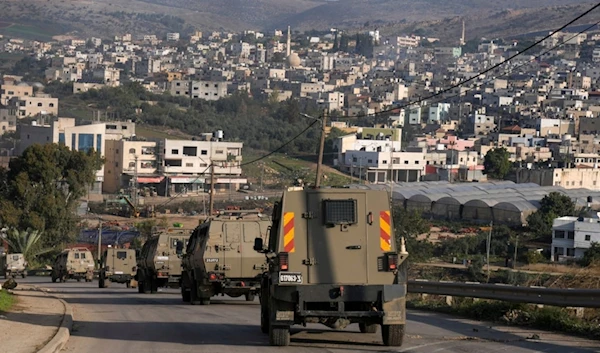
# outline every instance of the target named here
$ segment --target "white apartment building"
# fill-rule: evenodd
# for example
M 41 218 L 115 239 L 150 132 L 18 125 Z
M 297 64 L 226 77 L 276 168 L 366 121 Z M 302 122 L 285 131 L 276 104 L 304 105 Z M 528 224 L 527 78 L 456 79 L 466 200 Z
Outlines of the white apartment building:
M 445 121 L 449 119 L 450 103 L 438 103 L 434 106 L 429 107 L 429 113 L 427 117 L 427 123 L 430 124 L 438 123 L 442 121 Z
M 179 96 L 186 96 L 195 99 L 218 100 L 227 96 L 227 90 L 228 82 L 224 81 L 195 81 L 175 80 L 170 83 L 170 91 L 172 95 Z
M 572 259 L 578 259 L 582 257 L 587 249 L 589 249 L 592 243 L 596 242 L 600 242 L 600 220 L 598 217 L 590 218 L 566 217 L 557 218 L 553 221 L 552 234 L 551 261 L 564 261 Z
M 167 41 L 176 41 L 180 40 L 180 33 L 174 32 L 172 33 L 167 33 L 166 37 Z

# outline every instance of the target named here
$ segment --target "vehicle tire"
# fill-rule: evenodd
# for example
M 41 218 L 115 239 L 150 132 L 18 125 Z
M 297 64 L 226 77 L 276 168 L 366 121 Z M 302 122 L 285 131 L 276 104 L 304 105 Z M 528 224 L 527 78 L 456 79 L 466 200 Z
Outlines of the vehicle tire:
M 200 305 L 210 305 L 210 298 L 201 298 L 200 301 Z
M 377 331 L 378 324 L 371 324 L 359 323 L 359 328 L 361 333 L 371 333 L 369 334 L 376 333 Z
M 198 295 L 198 285 L 196 281 L 194 280 L 193 279 L 191 284 L 190 291 L 190 304 L 193 305 L 205 305 L 203 304 L 202 304 L 201 300 Z
M 27 273 L 25 272 L 22 273 L 22 277 L 24 280 L 27 276 Z
M 153 295 L 154 294 L 158 292 L 158 280 L 155 278 L 151 278 L 150 283 L 150 291 Z
M 245 293 L 245 300 L 249 302 L 253 302 L 255 299 L 255 294 L 251 293 L 247 293 L 246 295 Z
M 126 288 L 131 288 L 131 281 L 127 281 L 126 284 Z
M 264 304 L 261 303 L 261 331 L 264 335 L 269 333 L 269 314 L 268 307 Z
M 191 301 L 191 290 L 186 290 L 188 289 L 183 286 L 181 286 L 181 291 L 182 301 L 186 303 L 192 302 Z
M 104 279 L 101 277 L 99 277 L 98 286 L 100 288 L 105 288 L 104 285 Z
M 64 274 L 61 278 L 61 282 L 64 283 L 67 281 L 67 276 L 65 275 Z
M 393 346 L 397 347 L 402 346 L 403 342 L 404 334 L 404 325 L 381 325 L 382 336 L 383 342 L 385 346 Z
M 273 326 L 271 325 L 269 329 L 269 342 L 271 346 L 288 346 L 290 343 L 290 332 L 289 327 L 283 326 L 284 327 L 278 326 Z

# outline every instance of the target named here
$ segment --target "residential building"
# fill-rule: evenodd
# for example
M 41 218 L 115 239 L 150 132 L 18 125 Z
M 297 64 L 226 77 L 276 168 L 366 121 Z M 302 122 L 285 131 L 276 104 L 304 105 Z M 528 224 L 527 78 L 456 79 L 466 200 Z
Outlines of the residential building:
M 228 82 L 202 81 L 195 81 L 173 80 L 170 84 L 170 91 L 173 96 L 186 96 L 195 99 L 218 100 L 227 96 L 228 95 L 227 90 Z
M 41 115 L 49 115 L 58 116 L 58 98 L 53 98 L 47 95 L 40 95 L 34 97 L 32 96 L 20 98 L 18 97 L 14 97 L 10 99 L 7 105 L 17 110 L 17 115 L 19 118 L 36 116 Z
M 33 87 L 25 83 L 21 83 L 17 84 L 4 84 L 0 85 L 0 105 L 8 105 L 10 100 L 15 97 L 18 98 L 25 98 L 33 96 Z
M 586 218 L 588 217 L 562 217 L 554 219 L 553 223 L 552 232 L 551 261 L 562 261 L 573 260 L 582 258 L 586 250 L 590 248 L 592 243 L 600 243 L 600 220 L 596 214 L 596 217 Z

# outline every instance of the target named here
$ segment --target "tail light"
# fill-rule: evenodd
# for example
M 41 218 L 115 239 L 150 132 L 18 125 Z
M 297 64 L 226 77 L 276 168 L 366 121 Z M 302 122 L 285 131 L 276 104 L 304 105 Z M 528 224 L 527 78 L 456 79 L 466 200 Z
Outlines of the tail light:
M 283 253 L 279 253 L 278 257 L 280 270 L 287 271 L 289 268 L 289 257 L 287 252 L 281 252 Z
M 386 270 L 389 271 L 394 271 L 397 269 L 398 265 L 398 254 L 394 253 L 387 253 L 386 256 L 386 264 L 387 262 Z
M 136 272 L 137 268 L 135 265 L 133 268 L 132 266 L 132 272 Z
M 110 266 L 106 266 L 106 271 L 110 271 Z
M 211 273 L 208 274 L 208 278 L 210 282 L 218 281 L 218 280 L 222 279 L 222 276 L 216 273 L 211 272 Z

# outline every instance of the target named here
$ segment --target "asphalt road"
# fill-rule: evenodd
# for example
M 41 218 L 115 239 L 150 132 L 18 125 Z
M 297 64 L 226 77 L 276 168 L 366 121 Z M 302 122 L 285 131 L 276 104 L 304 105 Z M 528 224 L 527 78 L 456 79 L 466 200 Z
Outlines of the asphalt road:
M 306 329 L 296 325 L 292 329 L 292 344 L 285 348 L 268 346 L 268 337 L 260 332 L 258 300 L 251 303 L 227 297 L 214 298 L 210 306 L 194 306 L 182 303 L 179 293 L 174 290 L 168 290 L 152 295 L 138 294 L 136 289 L 128 289 L 123 285 L 112 284 L 110 288 L 98 289 L 96 280 L 92 283 L 70 281 L 66 283 L 51 283 L 48 277 L 20 280 L 52 290 L 73 306 L 75 319 L 72 335 L 64 351 L 80 353 L 156 352 L 172 353 L 197 352 L 421 352 L 446 352 L 485 353 L 506 352 L 514 353 L 535 352 L 600 352 L 600 342 L 527 329 L 497 326 L 428 312 L 409 311 L 404 347 L 391 349 L 381 345 L 381 334 L 360 334 L 357 325 L 352 325 L 342 331 L 333 331 L 321 325 L 309 325 Z M 540 339 L 529 339 L 535 334 Z

